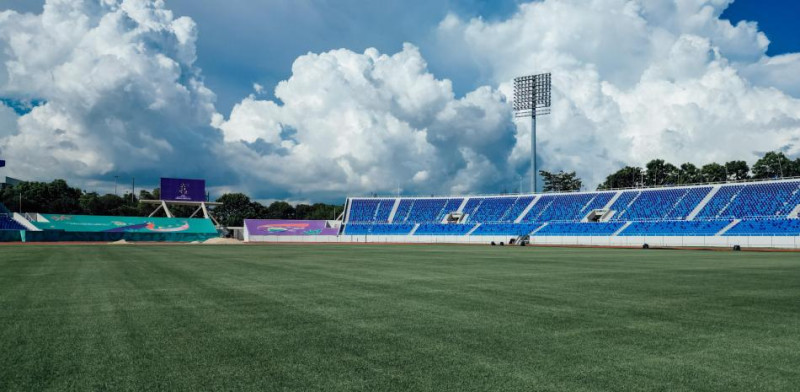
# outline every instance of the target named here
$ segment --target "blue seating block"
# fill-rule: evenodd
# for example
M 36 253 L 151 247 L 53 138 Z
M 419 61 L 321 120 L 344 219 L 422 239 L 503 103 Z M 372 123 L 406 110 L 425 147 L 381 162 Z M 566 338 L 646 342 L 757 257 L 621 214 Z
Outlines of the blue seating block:
M 522 222 L 576 221 L 579 221 L 592 210 L 603 208 L 614 195 L 614 192 L 604 192 L 602 193 L 582 193 L 550 195 L 543 195 L 539 200 L 522 220 Z
M 497 235 L 515 235 L 513 236 L 528 235 L 542 225 L 541 223 L 521 223 L 517 224 L 511 223 L 483 223 L 470 235 L 480 236 Z
M 487 198 L 481 198 L 475 199 L 476 203 L 472 205 L 469 204 L 474 199 L 470 199 L 467 206 L 472 207 L 468 211 L 468 221 L 476 223 L 487 222 L 498 222 L 502 221 L 517 200 L 517 197 L 491 197 Z
M 414 226 L 414 224 L 408 224 L 406 223 L 398 224 L 378 223 L 374 224 L 350 223 L 345 226 L 344 234 L 349 235 L 406 235 L 410 233 Z
M 5 215 L 0 215 L 0 230 L 27 230 L 26 228 L 11 218 Z
M 679 200 L 677 204 L 668 213 L 665 218 L 668 219 L 685 220 L 688 216 L 700 203 L 708 194 L 713 188 L 709 186 L 710 187 L 689 188 L 683 198 Z
M 615 222 L 608 222 L 606 223 L 549 223 L 533 235 L 536 236 L 607 236 L 612 235 L 622 227 L 625 223 Z
M 474 228 L 475 224 L 452 224 L 430 223 L 422 223 L 415 232 L 414 235 L 464 235 Z
M 722 235 L 727 236 L 800 236 L 800 219 L 767 219 L 763 220 L 744 220 L 740 222 L 735 226 Z
M 388 219 L 395 202 L 395 199 L 354 199 L 351 204 L 349 222 L 388 222 Z
M 800 204 L 800 180 L 775 182 L 722 185 L 692 221 L 685 220 L 714 187 L 704 186 L 628 190 L 621 192 L 610 209 L 616 211 L 608 223 L 579 223 L 591 211 L 605 207 L 618 192 L 567 193 L 542 195 L 517 225 L 514 222 L 532 202 L 535 196 L 472 197 L 468 199 L 462 211 L 467 217 L 467 224 L 441 224 L 447 213 L 456 211 L 463 202 L 464 198 L 401 198 L 391 224 L 387 223 L 396 198 L 352 199 L 345 234 L 409 234 L 415 224 L 421 224 L 415 235 L 464 235 L 480 223 L 472 235 L 522 235 L 540 229 L 535 235 L 596 236 L 614 235 L 627 222 L 633 222 L 619 235 L 630 236 L 650 235 L 657 236 L 714 236 L 735 219 L 744 219 L 725 235 L 795 235 L 800 221 L 789 217 Z
M 670 221 L 648 222 L 634 222 L 619 234 L 621 236 L 713 236 L 733 221 L 729 220 L 718 220 L 716 221 Z

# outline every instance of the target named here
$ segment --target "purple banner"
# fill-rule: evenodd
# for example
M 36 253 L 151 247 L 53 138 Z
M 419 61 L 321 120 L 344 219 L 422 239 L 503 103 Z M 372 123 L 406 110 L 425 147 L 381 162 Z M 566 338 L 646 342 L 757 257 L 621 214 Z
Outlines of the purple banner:
M 285 236 L 316 235 L 338 235 L 338 228 L 328 227 L 326 221 L 322 220 L 264 220 L 246 219 L 245 224 L 248 230 L 249 235 L 253 236 Z
M 205 184 L 205 180 L 187 179 L 161 178 L 161 186 L 160 190 L 161 194 L 161 200 L 170 201 L 206 202 Z

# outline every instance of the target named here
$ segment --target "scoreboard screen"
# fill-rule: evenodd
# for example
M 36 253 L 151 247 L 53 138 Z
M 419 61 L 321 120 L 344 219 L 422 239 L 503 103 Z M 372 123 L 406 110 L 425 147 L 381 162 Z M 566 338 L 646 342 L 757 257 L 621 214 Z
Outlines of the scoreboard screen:
M 187 179 L 165 178 L 161 178 L 161 200 L 168 201 L 178 201 L 201 202 L 206 202 L 205 184 L 205 180 L 199 179 Z

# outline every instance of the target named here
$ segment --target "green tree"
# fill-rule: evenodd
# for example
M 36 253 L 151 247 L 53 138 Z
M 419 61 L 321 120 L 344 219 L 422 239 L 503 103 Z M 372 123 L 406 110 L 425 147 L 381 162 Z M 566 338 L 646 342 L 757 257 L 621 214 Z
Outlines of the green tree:
M 311 210 L 309 215 L 303 219 L 318 220 L 331 220 L 336 218 L 343 210 L 343 206 L 332 205 L 320 203 L 316 203 L 311 206 Z
M 702 172 L 693 163 L 686 163 L 682 164 L 678 170 L 678 184 L 691 184 L 703 182 Z
M 80 196 L 79 201 L 82 210 L 82 214 L 91 215 L 102 215 L 102 204 L 100 200 L 100 196 L 95 192 L 87 192 Z
M 295 219 L 295 208 L 288 203 L 284 201 L 276 201 L 267 206 L 267 218 L 272 219 Z
M 80 189 L 69 187 L 66 181 L 59 179 L 49 183 L 39 182 L 25 182 L 9 187 L 4 188 L 0 193 L 0 201 L 15 211 L 19 210 L 20 200 L 21 195 L 23 213 L 24 212 L 59 213 L 68 214 L 79 214 L 83 211 L 80 202 L 80 197 L 83 193 Z
M 99 198 L 101 206 L 100 210 L 95 214 L 101 215 L 120 216 L 124 210 L 123 206 L 130 201 L 130 196 L 124 198 L 117 195 L 111 194 L 105 194 Z
M 259 203 L 251 201 L 249 197 L 241 193 L 229 193 L 222 196 L 215 201 L 223 204 L 218 206 L 214 210 L 214 215 L 221 224 L 227 226 L 243 226 L 244 219 L 255 218 L 259 218 L 263 207 Z
M 677 167 L 660 159 L 654 159 L 646 164 L 645 185 L 648 186 L 656 186 L 670 184 L 674 184 L 678 182 L 679 171 Z
M 745 180 L 750 178 L 750 169 L 745 161 L 737 160 L 726 162 L 725 166 L 727 173 L 727 179 L 733 181 Z
M 556 173 L 540 170 L 539 173 L 543 179 L 544 183 L 544 192 L 567 192 L 580 190 L 583 181 L 577 177 L 576 172 L 564 172 L 563 170 Z
M 598 186 L 598 190 L 608 189 L 640 187 L 644 172 L 642 168 L 627 166 L 608 176 L 605 181 Z
M 766 179 L 797 176 L 800 175 L 800 168 L 797 167 L 797 161 L 792 161 L 781 152 L 768 152 L 752 166 L 752 170 L 753 178 L 760 179 Z
M 705 165 L 701 168 L 701 172 L 704 182 L 721 182 L 726 181 L 726 176 L 725 167 L 717 163 L 712 163 Z

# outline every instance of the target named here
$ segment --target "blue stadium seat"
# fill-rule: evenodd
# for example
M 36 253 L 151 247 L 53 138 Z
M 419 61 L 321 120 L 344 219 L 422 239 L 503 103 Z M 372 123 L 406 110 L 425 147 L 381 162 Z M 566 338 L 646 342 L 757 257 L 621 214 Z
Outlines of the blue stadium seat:
M 619 208 L 612 219 L 616 221 L 634 221 L 672 219 L 685 219 L 697 205 L 708 193 L 712 188 L 707 186 L 700 188 L 672 188 L 626 192 L 626 197 L 622 202 L 618 202 L 614 205 Z M 629 204 L 624 204 L 630 197 Z
M 626 223 L 631 222 L 619 235 L 628 236 L 652 235 L 657 236 L 714 236 L 736 219 L 745 220 L 728 231 L 727 235 L 794 235 L 798 220 L 793 218 L 800 201 L 800 180 L 721 185 L 692 221 L 688 221 L 689 216 L 714 189 L 710 186 L 697 186 L 581 193 L 550 194 L 540 195 L 532 207 L 518 223 L 514 223 L 534 200 L 535 196 L 515 196 L 471 197 L 464 204 L 464 198 L 400 198 L 391 224 L 387 223 L 397 199 L 385 198 L 352 199 L 345 234 L 409 234 L 418 223 L 417 235 L 464 235 L 480 224 L 470 235 L 522 235 L 537 230 L 536 236 L 606 236 L 616 234 Z M 610 209 L 614 212 L 609 223 L 580 223 L 591 211 L 604 208 L 618 194 Z M 457 210 L 462 204 L 467 224 L 441 224 L 446 215 Z
M 764 219 L 762 220 L 743 220 L 722 235 L 726 236 L 800 236 L 800 219 Z
M 13 219 L 13 214 L 0 202 L 0 230 L 17 230 L 15 231 L 23 230 L 27 229 Z
M 633 222 L 618 235 L 622 236 L 714 236 L 733 221 L 729 220 L 717 220 L 715 221 L 671 221 L 649 222 Z
M 345 224 L 344 234 L 349 235 L 405 235 L 409 234 L 415 225 L 406 223 L 393 224 L 383 223 L 370 224 L 356 223 Z
M 464 209 L 464 213 L 468 214 L 468 221 L 476 223 L 489 222 L 494 222 L 513 221 L 516 217 L 511 218 L 507 216 L 514 206 L 523 203 L 517 203 L 518 197 L 487 197 L 485 198 L 471 198 Z M 524 205 L 523 209 L 528 205 Z
M 557 223 L 549 223 L 533 235 L 536 236 L 608 236 L 612 235 L 625 225 L 620 222 L 596 223 Z
M 394 216 L 392 223 L 408 223 L 431 222 L 441 222 L 449 212 L 455 212 L 463 201 L 461 198 L 451 198 L 449 199 L 402 199 Z
M 26 228 L 18 223 L 14 220 L 6 216 L 0 216 L 0 230 L 27 230 Z
M 582 193 L 550 195 L 543 195 L 523 219 L 522 222 L 579 221 L 585 217 L 590 211 L 603 208 L 614 196 L 615 192 L 604 192 L 602 193 Z
M 475 224 L 452 224 L 430 223 L 422 223 L 415 232 L 414 235 L 464 235 L 474 228 Z
M 360 223 L 373 222 L 377 223 L 382 222 L 388 222 L 388 219 L 395 202 L 395 199 L 354 199 L 351 204 L 349 222 L 358 222 Z
M 471 235 L 481 236 L 484 235 L 515 235 L 513 236 L 527 235 L 539 228 L 543 224 L 539 223 L 522 223 L 518 224 L 510 223 L 483 223 Z
M 779 218 L 786 217 L 800 202 L 800 181 L 788 181 L 790 182 L 756 183 L 744 185 L 737 185 L 723 186 L 698 215 L 695 219 L 736 219 Z

